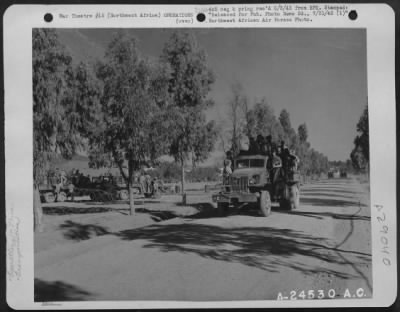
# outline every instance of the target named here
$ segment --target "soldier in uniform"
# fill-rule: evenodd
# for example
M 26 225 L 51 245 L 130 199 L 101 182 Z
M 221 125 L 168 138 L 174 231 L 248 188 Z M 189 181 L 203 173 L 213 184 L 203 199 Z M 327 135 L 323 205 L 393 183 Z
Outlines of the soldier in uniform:
M 264 152 L 264 140 L 263 136 L 259 134 L 258 136 L 257 134 L 256 142 L 258 150 L 258 154 L 259 153 L 263 154 Z
M 249 140 L 249 147 L 248 154 L 252 155 L 257 154 L 258 154 L 259 150 L 256 140 L 255 141 L 254 137 L 250 137 Z
M 272 188 L 274 194 L 275 192 L 277 183 L 280 179 L 281 177 L 282 161 L 280 157 L 278 156 L 277 149 L 273 149 L 272 152 L 271 162 L 270 166 L 272 167 L 271 172 L 272 182 L 273 186 Z
M 284 174 L 286 178 L 288 177 L 289 163 L 290 160 L 289 159 L 290 155 L 288 147 L 284 145 L 281 153 L 282 165 L 284 172 Z
M 294 153 L 294 150 L 290 150 L 289 153 L 289 167 L 291 171 L 296 172 L 298 169 L 299 160 L 298 156 Z
M 224 162 L 223 175 L 223 183 L 226 184 L 228 183 L 228 180 L 230 176 L 232 173 L 232 169 L 231 160 L 227 159 L 226 158 Z
M 230 151 L 229 149 L 226 153 L 226 160 L 229 160 L 230 162 L 231 171 L 233 171 L 233 157 L 231 149 Z

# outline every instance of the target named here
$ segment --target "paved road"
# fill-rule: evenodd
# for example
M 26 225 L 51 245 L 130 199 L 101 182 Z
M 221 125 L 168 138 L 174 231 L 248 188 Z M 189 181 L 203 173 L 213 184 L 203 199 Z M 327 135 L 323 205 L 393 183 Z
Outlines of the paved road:
M 346 288 L 354 295 L 356 289 L 363 288 L 366 296 L 372 293 L 369 196 L 367 190 L 353 178 L 325 180 L 304 186 L 301 190 L 301 208 L 289 214 L 276 208 L 269 218 L 265 218 L 248 211 L 222 218 L 204 213 L 192 218 L 175 218 L 143 228 L 105 235 L 77 243 L 57 246 L 37 253 L 35 257 L 35 277 L 36 293 L 41 299 L 50 300 L 199 300 L 255 300 L 276 299 L 280 291 L 283 296 L 290 296 L 290 291 L 296 291 L 296 296 L 301 296 L 301 291 L 314 290 L 316 296 L 323 291 L 325 298 L 328 294 L 343 298 Z

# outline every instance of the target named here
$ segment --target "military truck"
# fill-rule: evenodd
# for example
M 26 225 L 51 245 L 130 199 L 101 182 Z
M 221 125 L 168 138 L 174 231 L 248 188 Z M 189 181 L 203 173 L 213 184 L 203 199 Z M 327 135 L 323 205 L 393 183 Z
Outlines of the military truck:
M 281 208 L 288 210 L 296 209 L 299 207 L 300 193 L 299 187 L 300 183 L 300 175 L 297 171 L 280 167 L 281 173 L 274 183 L 272 181 L 272 170 L 269 166 L 268 159 L 270 157 L 263 155 L 240 155 L 233 160 L 233 173 L 223 181 L 222 189 L 219 193 L 212 195 L 212 200 L 217 203 L 217 207 L 220 214 L 224 215 L 231 209 L 246 204 L 250 204 L 254 207 L 258 207 L 263 215 L 266 217 L 270 215 L 271 211 L 272 202 L 278 202 Z

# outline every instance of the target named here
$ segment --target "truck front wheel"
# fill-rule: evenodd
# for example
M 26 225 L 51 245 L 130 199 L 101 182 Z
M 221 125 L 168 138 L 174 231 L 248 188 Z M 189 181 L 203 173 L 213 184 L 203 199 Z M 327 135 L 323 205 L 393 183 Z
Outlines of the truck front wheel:
M 44 197 L 44 201 L 47 203 L 54 203 L 56 198 L 55 199 L 54 193 L 50 192 L 46 192 L 43 197 Z
M 259 200 L 259 207 L 261 211 L 262 214 L 266 217 L 267 217 L 270 215 L 271 211 L 271 202 L 270 195 L 268 191 L 261 191 L 260 197 Z
M 67 196 L 65 192 L 62 191 L 58 193 L 57 198 L 56 197 L 57 202 L 64 202 L 66 200 Z
M 129 198 L 129 194 L 128 190 L 122 189 L 124 190 L 120 190 L 119 193 L 119 199 L 124 200 L 128 200 Z

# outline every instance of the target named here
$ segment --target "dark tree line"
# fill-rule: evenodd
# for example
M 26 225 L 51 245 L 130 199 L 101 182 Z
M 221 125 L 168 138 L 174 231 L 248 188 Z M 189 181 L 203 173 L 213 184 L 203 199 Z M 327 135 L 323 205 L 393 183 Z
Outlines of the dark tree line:
M 93 65 L 81 63 L 74 67 L 72 57 L 59 41 L 56 31 L 51 29 L 34 29 L 33 34 L 33 68 L 34 154 L 35 224 L 40 224 L 41 214 L 40 196 L 38 186 L 53 157 L 71 158 L 80 149 L 88 152 L 91 166 L 101 167 L 111 163 L 116 163 L 128 187 L 133 183 L 133 173 L 143 166 L 151 164 L 160 156 L 167 154 L 174 157 L 181 170 L 182 192 L 185 184 L 185 167 L 188 161 L 194 163 L 205 160 L 212 149 L 217 136 L 215 122 L 206 120 L 204 111 L 214 103 L 207 97 L 214 80 L 214 75 L 208 66 L 205 53 L 198 45 L 194 37 L 186 32 L 174 32 L 167 41 L 158 60 L 151 61 L 140 53 L 136 39 L 124 33 L 116 33 L 107 48 L 104 58 Z M 130 191 L 130 213 L 134 214 L 133 195 Z
M 368 106 L 366 106 L 356 126 L 356 129 L 358 134 L 354 140 L 354 148 L 351 153 L 350 156 L 352 163 L 353 167 L 358 171 L 364 169 L 369 170 L 369 129 L 368 110 Z

